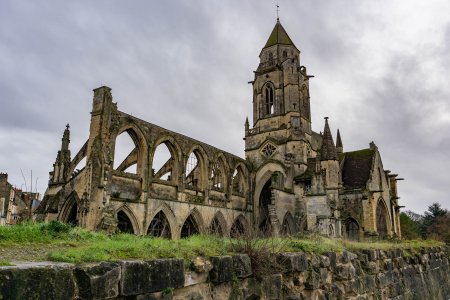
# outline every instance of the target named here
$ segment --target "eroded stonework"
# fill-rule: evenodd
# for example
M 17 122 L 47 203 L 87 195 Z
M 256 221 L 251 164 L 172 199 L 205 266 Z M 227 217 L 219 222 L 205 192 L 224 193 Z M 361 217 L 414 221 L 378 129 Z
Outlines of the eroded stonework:
M 331 236 L 358 239 L 364 235 L 389 236 L 400 236 L 398 195 L 396 186 L 397 176 L 384 169 L 378 149 L 373 142 L 369 148 L 345 153 L 339 131 L 335 143 L 326 117 L 323 132 L 317 133 L 311 130 L 309 82 L 311 77 L 300 63 L 300 53 L 278 20 L 260 55 L 260 62 L 253 82 L 253 118 L 251 128 L 249 121 L 245 121 L 245 159 L 226 152 L 209 145 L 142 120 L 120 111 L 113 101 L 110 88 L 104 86 L 94 90 L 89 139 L 72 160 L 69 148 L 70 130 L 66 128 L 44 199 L 38 210 L 39 218 L 47 221 L 56 219 L 94 230 L 120 230 L 137 234 L 148 234 L 177 239 L 196 233 L 211 232 L 225 236 L 236 235 L 251 231 L 272 235 L 293 234 L 305 231 L 312 231 Z M 117 136 L 127 132 L 136 146 L 120 164 L 114 163 Z M 156 149 L 163 144 L 168 148 L 171 157 L 156 170 L 153 162 Z M 86 158 L 86 167 L 75 172 L 76 165 Z M 135 172 L 128 171 L 133 164 L 137 167 Z

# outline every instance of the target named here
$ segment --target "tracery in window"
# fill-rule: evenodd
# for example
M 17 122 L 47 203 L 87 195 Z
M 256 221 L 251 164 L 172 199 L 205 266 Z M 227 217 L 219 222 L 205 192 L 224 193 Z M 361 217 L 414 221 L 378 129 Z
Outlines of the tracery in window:
M 273 85 L 267 84 L 265 87 L 264 91 L 265 97 L 265 111 L 266 115 L 270 115 L 274 113 L 274 90 L 272 86 Z
M 269 143 L 270 144 L 268 144 L 262 149 L 262 153 L 266 156 L 268 157 L 272 156 L 275 151 L 276 151 L 276 147 L 273 145 Z

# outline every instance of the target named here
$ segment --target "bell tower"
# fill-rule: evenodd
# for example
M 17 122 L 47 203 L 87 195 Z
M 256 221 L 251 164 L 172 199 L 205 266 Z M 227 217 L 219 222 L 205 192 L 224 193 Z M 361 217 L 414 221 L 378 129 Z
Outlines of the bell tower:
M 295 173 L 300 174 L 305 170 L 308 157 L 311 151 L 311 119 L 309 89 L 309 78 L 314 77 L 307 75 L 306 67 L 300 65 L 300 52 L 291 39 L 278 19 L 270 35 L 259 56 L 260 62 L 254 74 L 254 80 L 250 82 L 253 89 L 253 116 L 252 121 L 253 129 L 247 122 L 245 127 L 246 157 L 263 163 L 265 159 L 277 160 L 285 164 L 289 161 L 294 163 L 296 169 Z
M 310 136 L 311 132 L 310 120 L 309 87 L 308 79 L 311 77 L 306 74 L 306 68 L 300 65 L 300 52 L 294 44 L 281 24 L 278 20 L 259 56 L 260 60 L 259 66 L 255 72 L 255 78 L 253 82 L 253 123 L 254 127 L 270 127 L 265 120 L 287 115 L 295 117 L 301 118 L 299 124 Z M 289 117 L 279 121 L 290 122 Z

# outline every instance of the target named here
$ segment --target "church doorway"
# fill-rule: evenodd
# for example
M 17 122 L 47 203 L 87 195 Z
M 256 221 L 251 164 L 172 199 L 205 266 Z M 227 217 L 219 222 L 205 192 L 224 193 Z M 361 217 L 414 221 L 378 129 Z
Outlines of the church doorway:
M 351 240 L 358 240 L 359 238 L 359 226 L 357 222 L 354 219 L 350 218 L 345 222 L 346 238 L 347 238 Z
M 272 181 L 273 180 L 269 179 L 264 186 L 261 192 L 259 200 L 259 231 L 260 231 L 262 235 L 270 235 L 271 233 L 271 228 L 269 212 L 269 206 L 271 203 L 271 189 Z

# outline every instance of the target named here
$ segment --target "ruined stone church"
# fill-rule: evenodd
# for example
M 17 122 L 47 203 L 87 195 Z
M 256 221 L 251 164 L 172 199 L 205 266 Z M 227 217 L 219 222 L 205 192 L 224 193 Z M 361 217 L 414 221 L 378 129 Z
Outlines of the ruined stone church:
M 338 129 L 335 144 L 327 117 L 319 134 L 312 130 L 309 85 L 310 76 L 300 61 L 300 52 L 278 20 L 259 56 L 260 60 L 252 80 L 253 96 L 253 119 L 245 121 L 245 159 L 221 150 L 207 144 L 139 119 L 119 110 L 108 87 L 104 86 L 94 89 L 89 138 L 73 158 L 69 149 L 70 135 L 69 126 L 65 130 L 44 198 L 37 212 L 37 218 L 44 221 L 58 220 L 94 230 L 117 230 L 142 235 L 150 235 L 176 239 L 199 233 L 209 232 L 223 236 L 236 236 L 252 232 L 268 235 L 293 235 L 304 232 L 316 232 L 327 236 L 359 239 L 364 236 L 401 237 L 397 189 L 397 176 L 384 169 L 379 151 L 373 141 L 367 149 L 345 152 Z M 116 142 L 119 136 L 129 134 L 135 147 L 123 161 L 116 161 Z M 166 162 L 156 168 L 155 157 L 159 147 L 166 147 L 170 155 Z M 78 171 L 75 167 L 85 159 L 85 167 Z

